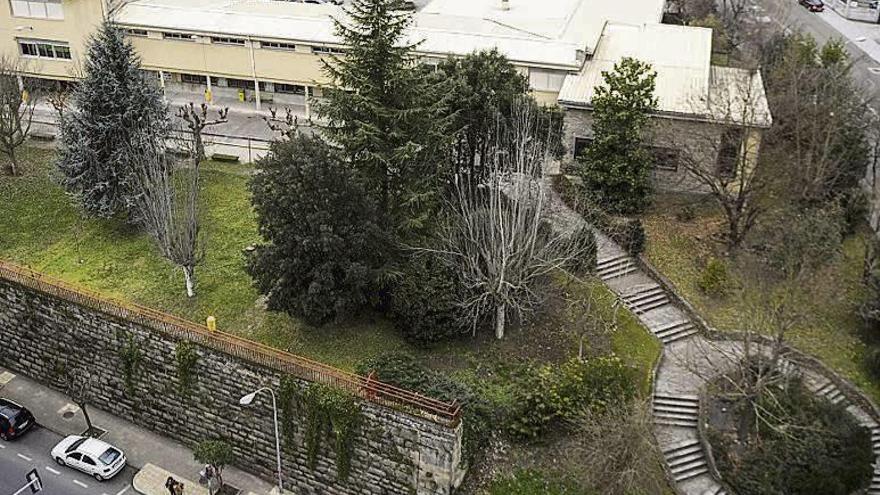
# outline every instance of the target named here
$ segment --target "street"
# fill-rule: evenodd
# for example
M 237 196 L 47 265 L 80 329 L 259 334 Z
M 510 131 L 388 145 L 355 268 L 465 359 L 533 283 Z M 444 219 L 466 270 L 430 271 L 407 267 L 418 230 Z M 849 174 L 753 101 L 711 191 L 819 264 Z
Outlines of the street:
M 49 454 L 51 448 L 61 440 L 62 436 L 38 425 L 21 438 L 7 442 L 0 441 L 0 495 L 9 495 L 15 492 L 25 484 L 25 475 L 35 467 L 40 474 L 44 487 L 41 493 L 47 495 L 121 495 L 134 492 L 130 485 L 135 470 L 128 466 L 110 481 L 98 482 L 93 478 L 67 467 L 58 466 Z M 30 490 L 24 492 L 30 494 Z

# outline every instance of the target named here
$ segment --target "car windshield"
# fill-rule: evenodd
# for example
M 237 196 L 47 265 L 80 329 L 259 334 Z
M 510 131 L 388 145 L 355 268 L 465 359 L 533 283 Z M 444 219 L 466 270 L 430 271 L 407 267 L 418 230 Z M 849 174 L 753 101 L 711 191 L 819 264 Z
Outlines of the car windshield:
M 106 465 L 110 465 L 114 462 L 120 457 L 121 453 L 114 448 L 109 448 L 98 458 L 102 463 Z
M 86 438 L 80 438 L 70 445 L 65 451 L 65 453 L 69 453 L 74 451 L 85 442 Z

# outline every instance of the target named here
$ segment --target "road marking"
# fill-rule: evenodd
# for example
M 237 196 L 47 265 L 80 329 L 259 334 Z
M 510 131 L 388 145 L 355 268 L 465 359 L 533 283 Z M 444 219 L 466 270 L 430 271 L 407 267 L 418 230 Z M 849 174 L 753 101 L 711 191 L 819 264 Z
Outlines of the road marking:
M 51 473 L 55 475 L 60 475 L 60 471 L 53 469 L 52 467 L 46 466 L 45 469 Z
M 20 458 L 25 460 L 26 461 L 31 462 L 33 459 L 20 453 L 17 453 L 17 456 Z
M 121 495 L 128 491 L 128 490 L 130 487 L 131 486 L 127 486 L 121 490 L 114 495 Z
M 0 449 L 4 449 L 7 447 L 4 445 L 0 444 Z
M 73 480 L 73 483 L 78 485 L 82 487 L 83 488 L 88 488 L 88 485 L 78 480 Z

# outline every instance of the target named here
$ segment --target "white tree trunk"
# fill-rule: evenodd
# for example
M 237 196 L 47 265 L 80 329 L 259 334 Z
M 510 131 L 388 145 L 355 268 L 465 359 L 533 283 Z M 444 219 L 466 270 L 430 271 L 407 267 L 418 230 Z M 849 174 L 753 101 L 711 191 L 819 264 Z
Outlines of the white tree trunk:
M 189 266 L 182 267 L 184 274 L 186 287 L 187 297 L 194 297 L 194 267 Z
M 495 334 L 497 339 L 502 339 L 504 336 L 505 326 L 506 312 L 504 304 L 497 304 L 496 309 Z

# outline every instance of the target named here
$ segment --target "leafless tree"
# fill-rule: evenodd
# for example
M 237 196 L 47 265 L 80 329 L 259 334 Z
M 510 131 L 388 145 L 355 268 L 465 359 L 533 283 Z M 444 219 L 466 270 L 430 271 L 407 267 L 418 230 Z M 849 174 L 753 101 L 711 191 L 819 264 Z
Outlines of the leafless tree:
M 637 493 L 647 495 L 660 495 L 668 492 L 668 486 L 662 466 L 662 455 L 654 439 L 653 424 L 649 403 L 639 400 L 609 404 L 604 411 L 594 411 L 586 407 L 574 423 L 575 440 L 564 463 L 572 464 L 572 469 L 567 469 L 581 479 L 585 485 L 601 489 L 601 493 L 608 495 L 627 495 Z
M 59 123 L 63 118 L 70 101 L 71 93 L 70 88 L 68 84 L 59 82 L 53 85 L 46 95 L 46 99 L 55 111 L 58 116 Z
M 19 166 L 17 150 L 26 140 L 32 124 L 36 95 L 28 91 L 24 84 L 22 77 L 23 71 L 19 62 L 4 55 L 0 60 L 0 149 L 8 158 L 8 170 L 11 175 L 17 175 Z
M 528 105 L 518 105 L 510 124 L 497 134 L 501 136 L 490 154 L 492 158 L 487 179 L 477 184 L 462 176 L 456 177 L 452 199 L 447 206 L 448 216 L 439 229 L 438 246 L 429 250 L 439 253 L 461 278 L 467 294 L 460 303 L 476 331 L 476 323 L 486 317 L 493 316 L 496 338 L 503 338 L 508 315 L 514 314 L 522 318 L 532 312 L 544 299 L 544 287 L 550 274 L 573 263 L 585 248 L 578 237 L 570 232 L 552 228 L 547 210 L 548 194 L 541 174 L 548 154 L 536 136 L 537 116 Z
M 761 214 L 765 211 L 759 199 L 770 183 L 769 176 L 765 171 L 768 165 L 759 155 L 763 127 L 769 125 L 770 117 L 766 104 L 760 74 L 756 71 L 742 71 L 735 69 L 722 69 L 727 71 L 727 83 L 714 86 L 709 101 L 702 100 L 694 104 L 697 114 L 707 114 L 714 123 L 696 126 L 686 135 L 675 131 L 665 138 L 680 150 L 679 164 L 700 186 L 711 194 L 724 213 L 727 226 L 726 239 L 729 252 L 735 254 Z
M 229 108 L 217 109 L 217 118 L 209 118 L 209 106 L 205 103 L 201 103 L 197 108 L 193 102 L 191 102 L 178 108 L 177 116 L 184 121 L 189 137 L 192 141 L 191 150 L 195 168 L 206 158 L 203 132 L 205 128 L 228 123 L 228 114 Z
M 200 226 L 198 212 L 200 175 L 198 166 L 176 169 L 175 164 L 167 150 L 155 147 L 146 147 L 147 153 L 133 154 L 133 166 L 137 195 L 135 200 L 141 215 L 140 221 L 148 233 L 153 237 L 164 257 L 181 268 L 184 274 L 187 297 L 194 297 L 195 277 L 195 268 L 204 259 L 204 240 L 200 234 Z
M 88 410 L 89 405 L 92 399 L 94 381 L 94 377 L 92 373 L 85 369 L 77 367 L 67 372 L 64 378 L 64 384 L 67 394 L 80 409 L 85 419 L 87 428 L 84 434 L 91 437 L 95 429 L 92 423 Z

